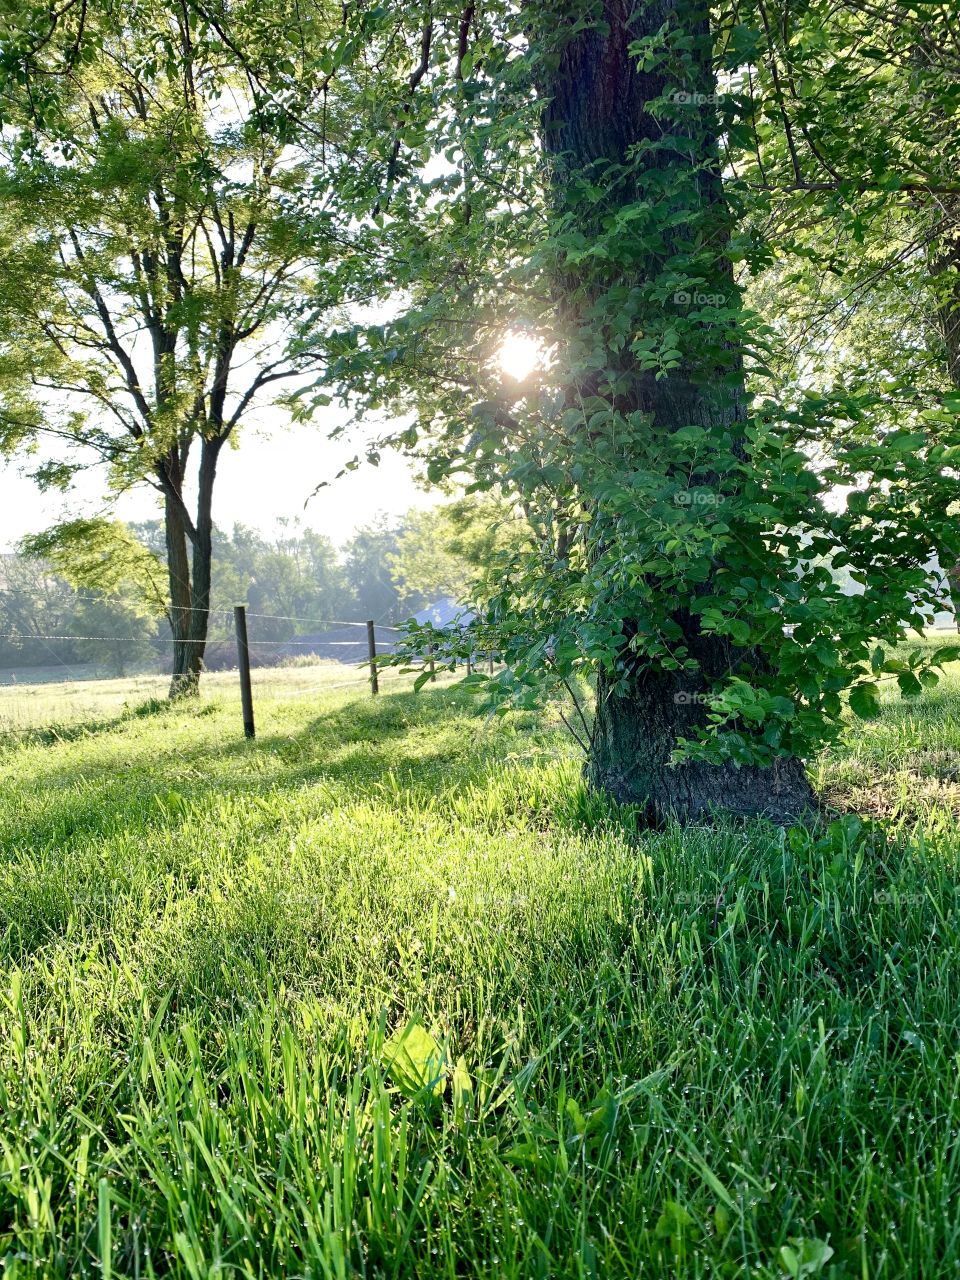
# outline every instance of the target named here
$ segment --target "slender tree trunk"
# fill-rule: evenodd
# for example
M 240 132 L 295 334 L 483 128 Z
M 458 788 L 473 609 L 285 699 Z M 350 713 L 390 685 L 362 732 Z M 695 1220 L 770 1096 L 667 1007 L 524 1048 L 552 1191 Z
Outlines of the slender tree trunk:
M 172 675 L 169 696 L 172 700 L 196 694 L 199 688 L 200 662 L 195 656 L 191 635 L 193 599 L 187 533 L 182 513 L 177 505 L 169 497 L 165 504 L 165 529 L 171 605 L 170 621 L 173 640 L 173 654 Z
M 166 475 L 174 484 L 181 498 L 179 503 L 169 496 L 165 499 L 165 533 L 171 606 L 171 628 L 173 640 L 173 663 L 169 696 L 171 700 L 198 695 L 207 633 L 210 590 L 211 545 L 212 523 L 210 517 L 212 489 L 212 475 L 206 486 L 201 485 L 202 504 L 198 499 L 198 521 L 191 538 L 182 503 L 182 466 L 177 451 L 173 450 L 166 461 Z M 205 519 L 199 519 L 201 509 L 205 510 Z M 191 573 L 191 547 L 193 564 Z
M 589 239 L 597 233 L 597 220 L 655 192 L 658 171 L 687 162 L 692 203 L 699 221 L 696 236 L 710 235 L 724 286 L 732 291 L 732 271 L 726 251 L 731 222 L 723 198 L 715 136 L 703 141 L 703 113 L 696 118 L 699 151 L 681 146 L 644 151 L 640 174 L 631 168 L 638 144 L 683 131 L 675 122 L 654 119 L 646 104 L 672 87 L 701 95 L 707 104 L 715 91 L 707 4 L 700 0 L 599 0 L 595 15 L 603 20 L 576 32 L 547 66 L 541 86 L 546 102 L 543 114 L 543 143 L 553 162 L 555 206 Z M 706 723 L 707 676 L 729 673 L 732 653 L 725 639 L 703 634 L 689 601 L 679 601 L 675 617 L 701 670 L 670 673 L 643 659 L 635 659 L 618 693 L 602 671 L 598 678 L 596 719 L 586 775 L 591 784 L 620 800 L 643 805 L 651 824 L 673 817 L 683 821 L 699 820 L 721 809 L 740 815 L 765 815 L 782 822 L 811 814 L 815 801 L 801 761 L 790 758 L 766 768 L 699 763 L 671 766 L 670 758 L 678 740 Z M 729 351 L 730 360 L 710 383 L 682 366 L 660 381 L 639 367 L 628 349 L 607 355 L 620 387 L 616 408 L 649 414 L 652 427 L 664 432 L 695 424 L 725 431 L 735 450 L 745 456 L 743 424 L 745 413 L 739 351 Z M 696 84 L 668 83 L 662 71 L 641 72 L 628 47 L 671 22 L 680 23 L 694 50 Z M 591 281 L 568 277 L 559 281 L 560 307 L 576 318 Z M 691 233 L 682 224 L 671 230 L 669 202 L 664 203 L 664 254 L 675 253 Z M 592 184 L 607 182 L 607 197 L 600 207 L 583 201 L 573 180 L 579 174 Z M 644 284 L 658 273 L 658 263 L 642 258 L 634 279 L 605 280 L 602 286 Z M 623 166 L 615 183 L 601 176 L 605 164 Z M 739 649 L 735 658 L 757 666 L 762 660 Z M 710 589 L 710 582 L 691 588 L 691 596 Z M 578 12 L 568 7 L 566 20 L 572 24 Z M 636 628 L 629 621 L 623 625 L 626 635 Z
M 212 550 L 213 523 L 212 518 L 212 497 L 218 459 L 222 441 L 218 439 L 206 439 L 202 441 L 198 481 L 197 512 L 192 562 L 192 602 L 190 637 L 190 657 L 199 678 L 207 639 L 211 593 Z

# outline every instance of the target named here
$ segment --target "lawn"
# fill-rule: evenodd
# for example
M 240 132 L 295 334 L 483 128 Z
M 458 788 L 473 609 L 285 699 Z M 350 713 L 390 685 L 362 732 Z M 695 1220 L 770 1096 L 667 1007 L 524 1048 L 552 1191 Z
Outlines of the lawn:
M 958 908 L 960 685 L 951 681 L 915 704 L 897 703 L 815 767 L 815 779 L 839 811 L 854 802 L 878 823 L 843 819 L 812 835 L 754 824 L 645 834 L 582 790 L 574 755 L 553 724 L 526 714 L 489 722 L 457 686 L 363 697 L 300 670 L 257 677 L 258 741 L 243 741 L 233 683 L 212 680 L 199 707 L 134 714 L 109 697 L 87 723 L 71 712 L 53 732 L 19 720 L 0 746 L 0 910 L 2 917 L 0 1092 L 0 1251 L 5 1275 L 390 1277 L 941 1276 L 960 1272 L 960 918 Z
M 118 716 L 151 700 L 165 698 L 170 684 L 170 676 L 144 672 L 133 677 L 96 679 L 84 678 L 56 681 L 49 678 L 55 669 L 45 667 L 42 679 L 37 680 L 32 669 L 21 671 L 0 669 L 0 736 L 40 729 L 48 738 L 65 729 L 70 730 Z M 259 697 L 297 698 L 306 693 L 339 690 L 362 692 L 368 688 L 368 677 L 364 670 L 329 660 L 283 667 L 256 669 L 253 679 Z M 204 680 L 204 695 L 220 701 L 236 698 L 239 713 L 239 684 L 236 670 L 208 673 Z M 409 687 L 411 680 L 388 668 L 378 678 L 384 687 Z

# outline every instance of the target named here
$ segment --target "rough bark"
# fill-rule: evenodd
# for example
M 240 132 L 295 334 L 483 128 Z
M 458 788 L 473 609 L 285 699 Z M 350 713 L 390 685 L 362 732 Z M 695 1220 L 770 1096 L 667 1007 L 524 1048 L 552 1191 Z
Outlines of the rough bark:
M 626 694 L 614 694 L 602 672 L 597 681 L 597 709 L 586 775 L 589 782 L 621 803 L 639 804 L 649 825 L 656 826 L 671 818 L 684 822 L 705 821 L 721 812 L 741 816 L 762 816 L 783 825 L 806 819 L 814 810 L 814 797 L 801 760 L 791 758 L 780 760 L 770 767 L 713 765 L 697 762 L 672 766 L 669 759 L 679 736 L 692 733 L 703 721 L 703 683 L 698 687 L 687 677 L 649 669 L 637 671 Z
M 651 824 L 673 817 L 683 821 L 701 820 L 718 811 L 790 821 L 812 814 L 816 803 L 801 761 L 787 758 L 767 768 L 691 763 L 675 767 L 668 763 L 677 741 L 705 723 L 706 677 L 729 672 L 731 659 L 756 667 L 763 659 L 739 649 L 734 656 L 725 640 L 701 634 L 696 616 L 682 600 L 675 615 L 701 671 L 669 673 L 639 659 L 626 674 L 627 692 L 612 693 L 608 676 L 599 674 L 596 722 L 586 774 L 590 783 L 619 800 L 643 805 Z M 666 90 L 662 72 L 641 72 L 628 52 L 631 42 L 657 32 L 665 22 L 678 17 L 697 52 L 696 83 L 683 88 L 709 95 L 715 91 L 707 5 L 676 0 L 600 0 L 596 12 L 602 21 L 572 35 L 549 66 L 541 85 L 546 101 L 543 117 L 544 147 L 552 157 L 557 208 L 581 216 L 565 195 L 570 173 L 591 172 L 599 161 L 625 165 L 638 141 L 660 137 L 665 126 L 650 115 L 646 103 Z M 632 364 L 630 354 L 609 357 L 630 389 L 616 408 L 648 413 L 656 428 L 670 430 L 693 424 L 725 430 L 734 450 L 743 455 L 744 396 L 738 351 L 730 351 L 730 363 L 710 382 L 683 369 L 660 381 Z M 700 139 L 701 153 L 690 156 L 690 183 L 702 215 L 698 234 L 709 236 L 717 252 L 719 273 L 733 279 L 725 251 L 731 224 L 717 164 L 702 166 L 716 157 L 716 138 Z M 637 200 L 637 182 L 619 180 L 604 211 Z M 683 151 L 651 152 L 644 162 L 654 169 L 677 164 Z M 581 227 L 589 236 L 591 213 L 584 211 Z M 682 226 L 670 234 L 679 247 L 685 234 Z M 561 307 L 565 282 L 559 281 Z

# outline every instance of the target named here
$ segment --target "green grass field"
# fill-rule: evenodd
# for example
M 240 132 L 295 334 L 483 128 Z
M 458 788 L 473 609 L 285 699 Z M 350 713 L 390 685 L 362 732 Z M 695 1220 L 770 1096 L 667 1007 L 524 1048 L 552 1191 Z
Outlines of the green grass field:
M 34 683 L 15 672 L 0 672 L 0 737 L 38 730 L 48 735 L 115 718 L 147 702 L 166 697 L 170 682 L 170 675 L 142 674 L 126 678 L 78 679 L 57 682 L 47 678 Z M 364 670 L 334 662 L 319 661 L 313 664 L 256 669 L 253 678 L 258 697 L 289 699 L 326 691 L 365 692 L 369 682 Z M 204 698 L 220 702 L 234 698 L 239 709 L 239 688 L 237 671 L 209 672 L 204 678 Z M 408 688 L 411 680 L 388 668 L 378 676 L 383 688 Z
M 815 767 L 816 782 L 839 810 L 852 802 L 881 821 L 861 828 L 850 818 L 812 835 L 756 825 L 643 834 L 581 789 L 575 757 L 553 725 L 526 715 L 488 722 L 457 687 L 361 697 L 308 669 L 256 674 L 259 740 L 243 742 L 233 681 L 211 679 L 199 707 L 139 715 L 122 709 L 124 685 L 100 691 L 89 714 L 76 714 L 83 690 L 49 687 L 15 715 L 0 689 L 0 914 L 3 918 L 0 1074 L 0 1250 L 5 1276 L 614 1277 L 938 1277 L 960 1273 L 960 832 L 960 684 L 940 686 L 919 705 L 897 703 Z

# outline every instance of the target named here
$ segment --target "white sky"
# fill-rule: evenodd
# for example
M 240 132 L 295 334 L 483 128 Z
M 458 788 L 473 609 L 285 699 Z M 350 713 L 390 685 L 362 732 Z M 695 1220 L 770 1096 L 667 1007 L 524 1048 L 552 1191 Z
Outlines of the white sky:
M 237 522 L 271 533 L 279 517 L 299 518 L 302 524 L 330 537 L 339 546 L 358 528 L 373 521 L 380 512 L 396 517 L 411 507 L 433 507 L 442 495 L 417 488 L 410 464 L 397 454 L 384 455 L 378 468 L 365 465 L 338 480 L 332 479 L 343 464 L 358 452 L 356 440 L 329 441 L 328 432 L 339 421 L 336 409 L 321 411 L 309 425 L 289 426 L 278 411 L 262 410 L 260 430 L 249 424 L 241 431 L 239 449 L 225 449 L 221 455 L 214 497 L 214 523 L 227 531 Z M 0 551 L 9 551 L 24 534 L 36 532 L 67 516 L 90 516 L 104 511 L 106 487 L 103 469 L 84 473 L 69 493 L 40 493 L 23 472 L 23 462 L 0 464 Z M 123 496 L 116 505 L 116 515 L 128 521 L 156 518 L 160 513 L 157 494 L 146 485 Z M 324 478 L 333 482 L 310 498 L 313 491 Z

